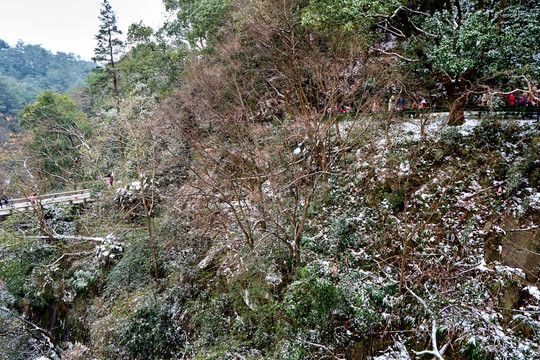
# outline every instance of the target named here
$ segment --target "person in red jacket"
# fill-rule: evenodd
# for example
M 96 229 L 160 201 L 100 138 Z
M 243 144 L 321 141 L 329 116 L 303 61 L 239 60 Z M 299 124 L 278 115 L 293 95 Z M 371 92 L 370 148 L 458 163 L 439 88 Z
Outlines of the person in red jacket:
M 111 172 L 108 182 L 111 187 L 113 186 L 114 178 L 114 172 Z
M 509 94 L 506 100 L 506 104 L 509 106 L 514 106 L 515 104 L 516 99 L 513 93 L 512 93 L 510 94 Z

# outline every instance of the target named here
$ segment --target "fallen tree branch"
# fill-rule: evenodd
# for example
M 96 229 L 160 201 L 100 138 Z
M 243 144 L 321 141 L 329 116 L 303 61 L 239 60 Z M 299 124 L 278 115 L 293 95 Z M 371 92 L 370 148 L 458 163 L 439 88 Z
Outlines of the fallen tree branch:
M 99 242 L 101 243 L 105 241 L 105 238 L 77 236 L 64 235 L 54 234 L 53 237 L 57 240 L 71 240 L 90 241 Z M 47 236 L 26 236 L 26 238 L 35 239 L 49 239 L 49 237 Z
M 298 339 L 302 342 L 312 346 L 318 347 L 328 352 L 332 358 L 338 360 L 342 360 L 342 358 L 337 357 L 335 354 L 326 347 L 324 345 L 313 343 L 302 339 Z
M 419 301 L 426 310 L 432 317 L 432 329 L 431 334 L 432 350 L 426 350 L 418 352 L 413 350 L 412 351 L 417 355 L 430 354 L 434 356 L 440 360 L 445 360 L 442 356 L 449 345 L 451 343 L 449 342 L 446 344 L 439 350 L 436 337 L 437 335 L 437 327 L 433 312 L 428 307 L 425 301 L 417 295 L 408 287 L 405 284 L 404 286 L 406 289 L 415 299 Z
M 510 232 L 527 231 L 534 230 L 540 228 L 540 225 L 534 225 L 532 226 L 531 226 L 527 228 L 511 229 Z
M 370 49 L 376 51 L 378 51 L 384 54 L 389 55 L 395 56 L 403 60 L 411 62 L 418 62 L 418 60 L 416 59 L 410 59 L 403 56 L 397 53 L 393 52 L 389 52 L 379 48 L 375 48 L 371 46 L 369 46 Z
M 445 351 L 449 343 L 444 346 L 441 349 L 441 351 L 438 350 L 437 342 L 436 337 L 437 329 L 436 322 L 433 318 L 432 323 L 432 328 L 431 337 L 433 350 L 426 350 L 418 352 L 413 350 L 412 351 L 417 355 L 431 354 L 440 360 L 444 360 L 444 359 L 441 354 Z

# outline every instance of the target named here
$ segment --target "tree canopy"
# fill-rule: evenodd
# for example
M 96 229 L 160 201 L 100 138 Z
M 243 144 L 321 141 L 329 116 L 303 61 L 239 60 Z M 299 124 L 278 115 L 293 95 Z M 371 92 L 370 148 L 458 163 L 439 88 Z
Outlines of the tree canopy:
M 90 72 L 93 67 L 91 62 L 84 61 L 75 55 L 59 52 L 54 54 L 38 45 L 31 45 L 20 42 L 11 48 L 5 41 L 0 41 L 0 112 L 15 115 L 22 109 L 24 105 L 35 100 L 37 95 L 46 90 L 61 93 L 69 92 L 83 85 L 86 74 Z
M 391 53 L 408 68 L 413 68 L 416 80 L 434 79 L 444 87 L 450 110 L 450 124 L 463 122 L 463 108 L 470 97 L 490 85 L 503 86 L 523 76 L 533 81 L 539 81 L 540 54 L 540 5 L 533 1 L 515 1 L 489 2 L 468 0 L 448 1 L 407 1 L 403 0 L 383 1 L 329 0 L 311 0 L 303 12 L 303 21 L 314 26 L 329 27 L 340 26 L 344 31 L 369 33 L 368 48 L 383 55 Z M 522 81 L 521 86 L 528 85 Z
M 48 91 L 39 95 L 36 102 L 25 106 L 20 115 L 20 125 L 32 134 L 32 138 L 28 144 L 29 154 L 38 162 L 40 167 L 52 180 L 70 185 L 82 180 L 84 171 L 81 167 L 80 160 L 87 149 L 86 138 L 91 134 L 91 127 L 85 114 L 80 110 L 75 102 L 67 94 L 59 94 Z

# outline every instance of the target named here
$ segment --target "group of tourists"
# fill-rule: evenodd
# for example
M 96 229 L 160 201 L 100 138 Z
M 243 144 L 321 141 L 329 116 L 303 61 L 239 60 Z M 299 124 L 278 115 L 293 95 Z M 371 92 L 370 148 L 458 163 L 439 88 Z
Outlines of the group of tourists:
M 9 199 L 4 189 L 1 189 L 0 192 L 0 208 L 8 207 L 10 205 L 9 201 Z M 37 195 L 35 192 L 28 197 L 28 200 L 33 204 L 35 204 L 37 200 Z M 12 207 L 14 205 L 12 204 L 11 204 Z
M 389 112 L 394 112 L 392 111 L 400 112 L 408 110 L 421 110 L 426 109 L 428 104 L 424 97 L 420 95 L 414 100 L 413 100 L 408 108 L 406 106 L 403 97 L 397 97 L 393 95 L 389 98 L 387 110 Z M 371 112 L 379 112 L 379 100 L 376 96 L 370 108 Z
M 328 115 L 335 113 L 342 114 L 346 114 L 350 113 L 351 109 L 349 106 L 333 106 L 329 107 L 325 108 L 327 109 L 322 108 L 320 111 L 318 107 L 314 107 L 313 109 L 315 113 L 324 113 L 324 112 Z
M 537 102 L 535 98 L 530 94 L 526 95 L 528 96 L 522 95 L 518 97 L 520 98 L 516 98 L 516 96 L 512 93 L 510 93 L 510 94 L 506 96 L 505 101 L 506 106 L 536 106 Z
M 334 108 L 330 107 L 328 107 L 326 111 L 328 115 L 329 114 L 333 112 L 336 113 L 341 113 L 345 114 L 350 112 L 350 108 L 347 106 L 335 106 Z
M 504 100 L 504 105 L 508 108 L 516 107 L 529 108 L 534 108 L 540 105 L 540 96 L 536 86 L 533 86 L 531 90 L 527 92 L 515 92 L 507 93 L 504 97 L 496 96 L 495 93 L 489 91 L 484 93 L 480 99 L 480 107 L 488 107 L 493 110 L 494 105 L 497 104 L 502 105 L 502 100 Z

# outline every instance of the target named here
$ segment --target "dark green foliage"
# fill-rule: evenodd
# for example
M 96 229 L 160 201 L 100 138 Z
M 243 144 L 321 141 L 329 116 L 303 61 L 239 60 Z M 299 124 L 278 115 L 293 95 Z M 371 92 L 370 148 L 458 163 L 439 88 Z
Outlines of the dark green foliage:
M 526 150 L 525 155 L 521 160 L 515 162 L 508 170 L 507 183 L 507 188 L 510 194 L 514 194 L 518 191 L 526 187 L 537 188 L 540 186 L 540 144 L 536 143 Z
M 341 289 L 333 284 L 329 280 L 311 275 L 309 270 L 305 269 L 307 277 L 299 280 L 290 285 L 283 301 L 279 307 L 282 311 L 293 335 L 294 333 L 308 329 L 316 329 L 322 338 L 326 340 L 331 340 L 333 336 L 333 332 L 340 320 L 344 320 L 353 312 Z
M 358 225 L 354 219 L 344 217 L 340 217 L 332 225 L 329 238 L 332 243 L 329 247 L 329 253 L 342 253 L 349 248 L 358 249 L 364 244 L 359 230 Z
M 390 196 L 391 202 L 390 207 L 393 212 L 400 212 L 404 210 L 405 205 L 405 201 L 403 195 L 400 191 L 394 191 Z
M 331 226 L 328 236 L 322 237 L 314 237 L 304 236 L 302 245 L 317 252 L 324 253 L 333 256 L 339 256 L 344 253 L 347 249 L 360 249 L 364 244 L 363 238 L 360 234 L 356 219 L 345 216 L 342 216 L 334 221 Z
M 40 243 L 35 244 L 35 240 L 23 241 L 10 245 L 8 236 L 0 237 L 3 247 L 0 254 L 2 259 L 0 262 L 0 278 L 4 287 L 13 297 L 11 298 L 14 304 L 21 300 L 26 303 L 39 307 L 46 303 L 52 295 L 52 283 L 43 282 L 43 278 L 47 276 L 51 276 L 52 272 L 47 268 L 42 266 L 54 260 L 58 255 L 54 248 L 44 246 Z M 10 226 L 9 220 L 4 222 L 3 226 Z
M 187 54 L 187 50 L 185 46 L 180 46 L 175 49 L 171 49 L 159 35 L 154 33 L 152 29 L 141 24 L 132 24 L 128 31 L 128 43 L 133 46 L 130 51 L 124 56 L 119 64 L 119 69 L 121 72 L 123 85 L 125 92 L 140 95 L 165 96 L 170 93 L 173 89 L 172 85 L 180 80 L 181 74 L 183 68 L 184 58 Z
M 123 42 L 117 37 L 123 33 L 118 29 L 116 21 L 116 15 L 108 1 L 109 0 L 104 0 L 100 11 L 100 15 L 98 18 L 100 21 L 100 28 L 98 33 L 95 37 L 97 44 L 94 50 L 95 55 L 92 60 L 100 63 L 105 62 L 110 63 L 114 70 L 114 63 L 119 52 L 122 48 Z
M 168 304 L 155 301 L 138 310 L 130 320 L 129 324 L 119 336 L 121 343 L 126 349 L 128 354 L 131 359 L 165 359 L 170 357 L 181 344 L 183 332 L 178 329 L 171 314 Z
M 17 114 L 25 104 L 34 101 L 37 95 L 46 90 L 61 93 L 65 93 L 82 86 L 86 75 L 93 67 L 92 63 L 82 60 L 73 54 L 68 54 L 60 52 L 54 54 L 38 45 L 29 45 L 19 42 L 15 47 L 4 46 L 0 50 L 0 113 Z
M 454 127 L 449 127 L 442 133 L 440 141 L 448 150 L 454 152 L 459 150 L 463 146 L 464 140 L 463 135 Z
M 34 104 L 26 105 L 20 115 L 21 117 L 20 123 L 23 128 L 31 132 L 33 136 L 28 145 L 31 154 L 41 162 L 41 166 L 44 171 L 50 174 L 61 175 L 54 180 L 63 179 L 67 182 L 69 177 L 75 182 L 80 182 L 85 169 L 80 166 L 84 145 L 91 132 L 90 125 L 85 114 L 77 108 L 77 104 L 67 94 L 58 94 L 50 91 L 46 91 L 39 95 L 37 100 Z
M 222 340 L 232 331 L 231 326 L 234 314 L 234 310 L 231 305 L 230 299 L 225 294 L 218 294 L 204 293 L 188 308 L 192 316 L 192 324 L 197 328 L 197 337 L 206 348 L 217 344 Z
M 519 129 L 513 125 L 504 122 L 504 120 L 488 119 L 483 119 L 479 126 L 474 129 L 472 138 L 477 148 L 494 148 L 500 145 L 504 142 L 508 142 L 515 143 L 519 141 L 520 137 Z
M 25 293 L 24 285 L 27 280 L 27 277 L 30 272 L 31 268 L 27 258 L 25 257 L 20 258 L 4 259 L 0 264 L 0 278 L 9 280 L 5 282 L 6 289 L 12 294 L 18 297 L 24 297 Z
M 231 9 L 231 0 L 164 0 L 167 11 L 177 11 L 175 20 L 171 21 L 166 25 L 166 29 L 171 35 L 173 34 L 188 41 L 192 47 L 197 47 L 201 49 L 206 45 L 217 39 L 220 27 L 225 23 L 229 16 Z
M 17 81 L 13 78 L 0 74 L 0 113 L 15 114 L 22 108 L 24 104 L 30 101 L 34 94 L 23 91 L 21 91 L 21 87 L 19 87 Z
M 151 249 L 147 241 L 132 240 L 125 245 L 125 251 L 122 258 L 114 267 L 108 275 L 107 291 L 112 297 L 119 291 L 132 291 L 148 284 L 152 279 L 153 270 Z

